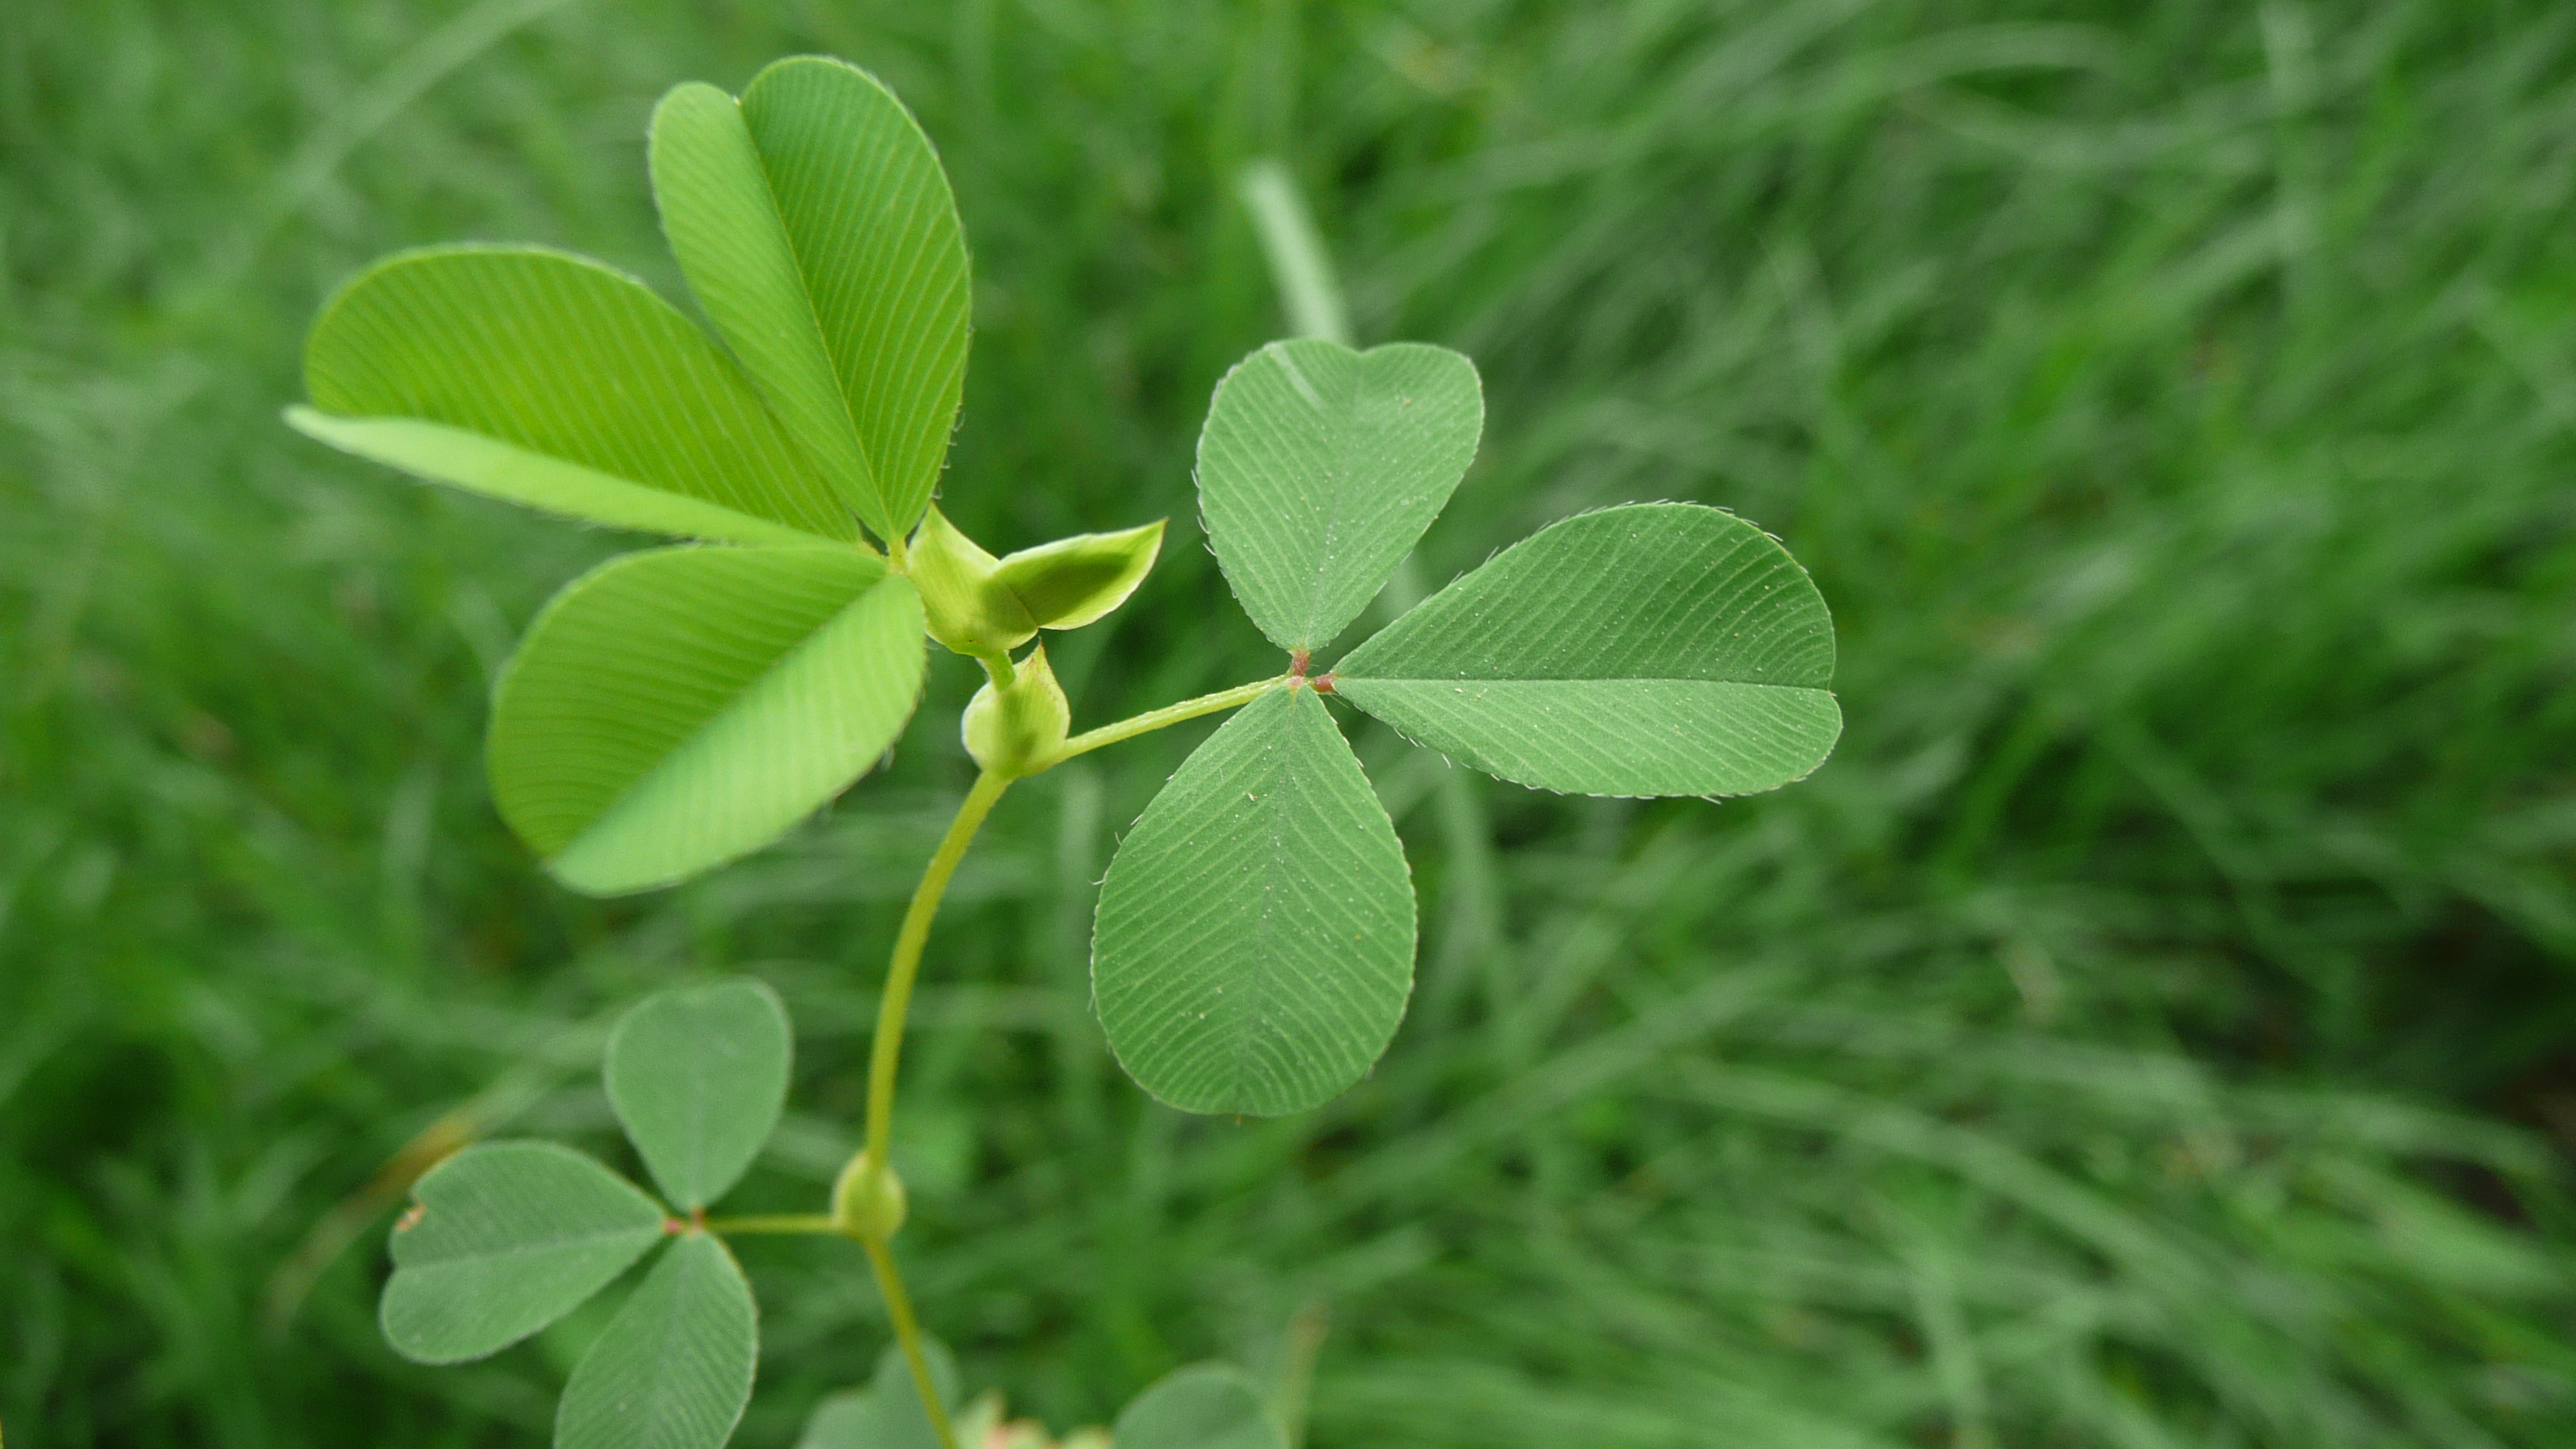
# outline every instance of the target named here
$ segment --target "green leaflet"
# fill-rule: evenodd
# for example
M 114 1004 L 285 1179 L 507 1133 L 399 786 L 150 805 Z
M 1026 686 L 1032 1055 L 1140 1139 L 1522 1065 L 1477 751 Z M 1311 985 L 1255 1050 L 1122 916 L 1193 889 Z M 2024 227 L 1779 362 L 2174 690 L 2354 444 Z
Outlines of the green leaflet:
M 668 1200 L 683 1212 L 701 1209 L 718 1199 L 741 1178 L 779 1119 L 788 1085 L 793 1038 L 785 1008 L 773 990 L 758 980 L 739 978 L 712 985 L 661 991 L 628 1011 L 609 1038 L 603 1073 L 607 1093 L 619 1119 Z
M 1309 339 L 1268 344 L 1237 366 L 1218 386 L 1199 442 L 1196 471 L 1209 540 L 1241 605 L 1268 637 L 1285 649 L 1309 651 L 1326 647 L 1368 603 L 1443 507 L 1473 457 L 1484 419 L 1481 389 L 1473 364 L 1460 354 L 1424 344 L 1391 344 L 1360 353 L 1334 342 Z
M 1410 988 L 1416 935 L 1410 875 L 1390 821 L 1319 696 L 1304 687 L 1265 693 L 1225 724 L 1182 765 L 1124 840 L 1104 882 L 1097 913 L 1093 962 L 1094 1002 L 1112 1048 L 1139 1085 L 1170 1104 L 1197 1112 L 1278 1115 L 1318 1105 L 1356 1081 L 1383 1051 L 1401 1018 Z
M 924 651 L 920 605 L 908 581 L 886 575 L 883 561 L 846 548 L 668 548 L 618 558 L 569 585 L 541 614 L 497 686 L 487 756 L 495 800 L 504 815 L 568 886 L 601 895 L 674 882 L 766 844 L 860 777 L 893 742 L 918 699 Z
M 407 418 L 342 418 L 300 405 L 287 409 L 287 421 L 301 432 L 342 451 L 464 489 L 563 516 L 624 528 L 713 541 L 748 543 L 813 543 L 815 534 L 689 495 L 650 487 L 459 428 Z
M 824 1400 L 809 1419 L 795 1449 L 940 1449 L 939 1440 L 919 1397 L 918 1390 L 899 1347 L 889 1345 L 879 1357 L 869 1388 L 839 1392 Z M 949 1351 L 935 1339 L 924 1339 L 924 1355 L 943 1402 L 953 1406 L 958 1400 L 956 1369 Z
M 317 439 L 441 482 L 556 512 L 613 525 L 740 541 L 776 541 L 793 531 L 835 541 L 856 537 L 849 517 L 740 372 L 696 327 L 638 281 L 592 261 L 531 247 L 448 247 L 402 254 L 378 264 L 344 287 L 326 308 L 306 346 L 306 386 L 319 413 L 344 419 L 407 420 L 437 429 L 326 426 L 299 409 L 289 419 Z M 478 449 L 450 429 L 494 441 Z
M 664 231 L 692 292 L 788 431 L 814 460 L 842 499 L 881 540 L 894 526 L 856 428 L 802 270 L 754 142 L 735 99 L 713 86 L 690 82 L 668 91 L 653 113 L 648 148 L 653 188 Z
M 1334 671 L 1335 692 L 1421 743 L 1504 779 L 1561 792 L 1627 796 L 1743 794 L 1777 787 L 1810 773 L 1830 751 L 1840 732 L 1840 711 L 1829 687 L 1836 653 L 1830 615 L 1809 578 L 1780 545 L 1752 524 L 1715 509 L 1683 503 L 1616 507 L 1562 521 L 1516 545 L 1426 601 L 1355 649 Z
M 834 58 L 802 57 L 780 61 L 761 71 L 741 97 L 741 117 L 756 148 L 855 432 L 866 454 L 888 540 L 908 532 L 930 501 L 947 449 L 960 401 L 969 340 L 970 271 L 963 231 L 945 174 L 927 137 L 892 93 L 864 71 Z
M 757 1358 L 756 1307 L 749 1287 L 725 1246 L 708 1234 L 693 1231 L 675 1240 L 574 1369 L 559 1404 L 554 1441 L 558 1449 L 717 1449 L 728 1439 L 750 1398 Z
M 548 1325 L 592 1296 L 663 1237 L 665 1214 L 662 1206 L 589 1157 L 546 1142 L 501 1142 L 467 1147 L 422 1177 L 412 1191 L 417 1206 L 396 1225 L 389 1246 L 395 1271 L 385 1287 L 379 1312 L 385 1336 L 397 1351 L 419 1362 L 456 1363 L 487 1356 Z
M 1120 1413 L 1114 1429 L 1114 1449 L 1286 1449 L 1285 1437 L 1267 1413 L 1257 1387 L 1243 1371 L 1224 1364 L 1207 1363 L 1180 1368 L 1147 1388 Z

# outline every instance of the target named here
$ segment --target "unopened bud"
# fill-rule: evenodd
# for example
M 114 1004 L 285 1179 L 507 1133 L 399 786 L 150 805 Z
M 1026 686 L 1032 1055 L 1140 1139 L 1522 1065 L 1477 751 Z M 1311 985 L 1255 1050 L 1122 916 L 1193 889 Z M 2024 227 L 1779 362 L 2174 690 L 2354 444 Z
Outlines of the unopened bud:
M 957 529 L 934 506 L 928 509 L 910 543 L 908 573 L 923 605 L 927 634 L 954 652 L 980 658 L 1006 653 L 1036 635 L 1038 623 L 998 575 L 1000 562 Z
M 963 716 L 962 731 L 966 750 L 981 768 L 1014 779 L 1061 746 L 1069 735 L 1070 705 L 1047 661 L 1043 644 L 1016 666 L 1010 684 L 997 689 L 990 679 L 970 702 Z
M 902 1225 L 907 1214 L 907 1198 L 902 1183 L 890 1166 L 881 1175 L 869 1173 L 870 1156 L 863 1150 L 852 1157 L 840 1172 L 832 1193 L 832 1215 L 837 1229 L 846 1234 L 869 1242 L 888 1241 Z

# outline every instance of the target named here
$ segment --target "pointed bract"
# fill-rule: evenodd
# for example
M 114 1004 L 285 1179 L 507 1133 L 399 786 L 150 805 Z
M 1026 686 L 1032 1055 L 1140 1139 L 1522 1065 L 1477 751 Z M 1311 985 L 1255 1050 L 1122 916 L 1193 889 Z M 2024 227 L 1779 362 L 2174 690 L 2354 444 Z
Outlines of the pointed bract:
M 1158 556 L 1165 529 L 1164 519 L 1140 527 L 1116 532 L 1075 535 L 1008 555 L 999 561 L 997 574 L 1041 627 L 1068 631 L 1094 622 L 1123 605 L 1150 571 Z

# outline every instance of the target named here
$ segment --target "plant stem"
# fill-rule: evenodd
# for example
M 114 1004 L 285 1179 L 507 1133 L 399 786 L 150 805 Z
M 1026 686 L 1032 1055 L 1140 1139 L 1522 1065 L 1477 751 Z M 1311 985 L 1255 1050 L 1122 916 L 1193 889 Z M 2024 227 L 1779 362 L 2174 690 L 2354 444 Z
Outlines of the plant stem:
M 924 1408 L 943 1449 L 958 1449 L 954 1428 L 933 1379 L 922 1346 L 922 1335 L 888 1245 L 883 1239 L 861 1239 Z
M 956 814 L 916 888 L 900 926 L 883 989 L 871 1050 L 865 1127 L 870 1179 L 875 1179 L 887 1170 L 896 1080 L 909 1001 L 929 931 L 951 877 L 990 810 L 1010 784 L 1010 778 L 987 772 L 980 774 Z M 864 1199 L 873 1198 L 876 1184 L 872 1181 Z
M 860 1186 L 860 1201 L 876 1201 L 891 1157 L 891 1129 L 902 1042 L 910 999 L 931 926 L 949 883 L 978 830 L 1014 777 L 987 771 L 978 776 L 924 872 L 900 925 L 882 992 L 870 1056 L 865 1131 L 866 1176 Z M 944 1449 L 957 1449 L 948 1413 L 930 1374 L 917 1321 L 886 1238 L 858 1234 L 923 1403 Z M 1249 702 L 1287 681 L 1282 675 L 1153 710 L 1072 738 L 1026 773 L 1032 774 L 1099 747 Z M 792 1233 L 840 1231 L 833 1219 L 823 1215 L 773 1215 L 714 1220 L 708 1226 L 715 1231 Z
M 1290 676 L 1284 675 L 1205 695 L 1148 712 L 1074 736 L 1026 772 L 1033 775 L 1092 750 L 1168 726 L 1249 703 L 1261 695 L 1285 684 Z
M 768 1214 L 710 1218 L 704 1223 L 705 1230 L 722 1235 L 785 1234 L 811 1234 L 840 1235 L 840 1227 L 829 1214 Z

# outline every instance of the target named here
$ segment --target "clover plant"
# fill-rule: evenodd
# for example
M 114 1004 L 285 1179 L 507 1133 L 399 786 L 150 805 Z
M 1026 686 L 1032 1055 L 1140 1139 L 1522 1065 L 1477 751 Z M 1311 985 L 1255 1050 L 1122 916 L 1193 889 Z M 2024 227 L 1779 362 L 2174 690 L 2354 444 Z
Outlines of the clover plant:
M 968 361 L 970 264 L 958 213 L 930 140 L 886 87 L 850 64 L 811 56 L 772 64 L 740 96 L 682 84 L 653 113 L 648 163 L 664 231 L 712 335 L 631 276 L 537 246 L 441 246 L 389 257 L 342 288 L 312 331 L 295 427 L 329 445 L 428 479 L 572 518 L 682 540 L 614 559 L 565 587 L 537 618 L 494 689 L 487 765 L 498 810 L 566 887 L 604 896 L 672 885 L 766 846 L 850 786 L 889 752 L 918 704 L 930 643 L 977 661 L 987 678 L 960 723 L 978 774 L 926 869 L 893 946 L 869 1068 L 864 1145 L 813 1214 L 710 1216 L 773 1130 L 789 1085 L 790 1021 L 775 994 L 749 979 L 665 991 L 632 1008 L 606 1049 L 605 1089 L 656 1193 L 567 1148 L 529 1140 L 470 1146 L 423 1176 L 393 1235 L 382 1328 L 397 1351 L 429 1364 L 477 1359 L 534 1333 L 658 1253 L 564 1387 L 555 1439 L 571 1449 L 711 1449 L 727 1440 L 752 1391 L 758 1313 L 724 1239 L 753 1231 L 841 1234 L 865 1249 L 898 1339 L 872 1387 L 827 1401 L 807 1430 L 808 1449 L 955 1448 L 964 1429 L 945 1352 L 919 1328 L 891 1250 L 906 1204 L 888 1157 L 906 1005 L 946 883 L 993 805 L 1014 782 L 1141 733 L 1231 709 L 1128 831 L 1100 890 L 1092 962 L 1097 1017 L 1120 1064 L 1153 1097 L 1191 1112 L 1273 1116 L 1315 1107 L 1355 1083 L 1387 1048 L 1408 1003 L 1417 907 L 1402 844 L 1347 741 L 1334 700 L 1481 771 L 1545 791 L 1620 796 L 1723 796 L 1772 789 L 1814 770 L 1839 734 L 1828 609 L 1796 561 L 1760 528 L 1714 508 L 1669 502 L 1614 507 L 1565 519 L 1505 550 L 1320 669 L 1318 659 L 1367 607 L 1444 506 L 1477 452 L 1484 406 L 1475 366 L 1442 347 L 1294 339 L 1259 348 L 1218 384 L 1196 452 L 1205 534 L 1237 599 L 1286 661 L 1267 677 L 1076 734 L 1041 638 L 1117 610 L 1156 560 L 1162 523 L 1057 540 L 996 557 L 934 506 Z M 1119 1416 L 1115 1449 L 1268 1449 L 1282 1437 L 1240 1372 L 1206 1365 L 1164 1379 Z

